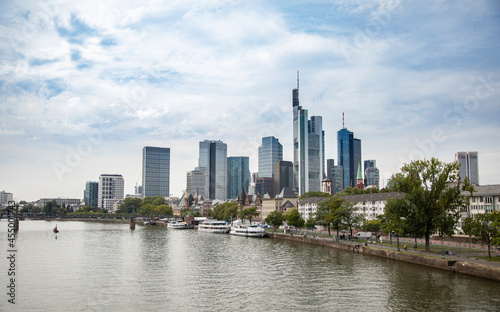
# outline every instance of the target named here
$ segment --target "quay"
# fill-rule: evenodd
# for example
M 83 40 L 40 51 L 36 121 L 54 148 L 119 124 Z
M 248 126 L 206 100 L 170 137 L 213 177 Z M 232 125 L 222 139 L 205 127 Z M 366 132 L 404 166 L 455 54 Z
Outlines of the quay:
M 446 255 L 444 259 L 438 254 L 428 252 L 409 250 L 402 250 L 398 251 L 396 247 L 388 246 L 377 244 L 367 244 L 355 241 L 343 242 L 338 242 L 333 239 L 296 234 L 286 234 L 274 232 L 268 232 L 268 237 L 272 238 L 318 245 L 326 247 L 338 249 L 359 254 L 372 255 L 426 266 L 474 276 L 488 279 L 500 282 L 500 263 L 471 258 L 462 257 L 458 255 Z

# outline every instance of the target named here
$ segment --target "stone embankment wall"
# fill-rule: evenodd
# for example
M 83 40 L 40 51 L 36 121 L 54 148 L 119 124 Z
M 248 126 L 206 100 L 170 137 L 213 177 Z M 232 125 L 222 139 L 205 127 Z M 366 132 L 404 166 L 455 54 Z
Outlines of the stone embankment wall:
M 358 244 L 353 245 L 337 242 L 330 239 L 314 238 L 301 235 L 292 235 L 277 233 L 268 233 L 269 237 L 274 238 L 300 242 L 314 244 L 339 249 L 361 254 L 372 255 L 432 267 L 470 275 L 500 281 L 500 268 L 478 264 L 466 261 L 458 261 L 429 256 L 422 255 L 379 248 L 375 248 Z

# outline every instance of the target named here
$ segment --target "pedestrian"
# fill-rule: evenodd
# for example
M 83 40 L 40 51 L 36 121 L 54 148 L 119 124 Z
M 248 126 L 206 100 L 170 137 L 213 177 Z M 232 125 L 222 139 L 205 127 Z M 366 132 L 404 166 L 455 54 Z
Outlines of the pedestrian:
M 404 248 L 404 250 L 407 251 L 407 245 L 405 243 Z

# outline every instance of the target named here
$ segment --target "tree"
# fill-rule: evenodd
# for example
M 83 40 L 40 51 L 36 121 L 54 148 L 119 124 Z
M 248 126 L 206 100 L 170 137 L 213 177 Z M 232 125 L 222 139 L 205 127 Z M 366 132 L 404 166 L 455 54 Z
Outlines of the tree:
M 336 212 L 342 207 L 342 204 L 346 201 L 337 197 L 333 197 L 327 199 L 323 201 L 318 204 L 317 210 L 315 218 L 318 223 L 326 225 L 328 228 L 328 235 L 331 235 L 331 228 L 336 229 L 337 231 L 337 241 L 339 237 L 339 232 L 341 225 L 341 215 Z
M 328 193 L 326 193 L 319 191 L 310 191 L 303 194 L 304 195 L 299 196 L 299 200 L 301 200 L 305 198 L 314 197 L 331 197 L 332 195 Z
M 281 212 L 274 210 L 276 211 L 273 211 L 266 217 L 265 222 L 270 225 L 276 229 L 277 228 L 283 224 L 283 215 Z
M 375 232 L 377 238 L 378 236 L 378 232 L 381 231 L 382 227 L 382 223 L 380 219 L 376 219 L 372 220 L 368 220 L 370 221 L 365 220 L 363 223 L 362 228 L 365 232 Z
M 355 210 L 356 210 L 354 202 L 348 202 L 344 201 L 341 206 L 341 207 L 334 213 L 340 217 L 340 223 L 349 229 L 351 239 L 353 236 L 353 228 L 359 228 L 363 221 L 363 216 L 355 214 Z
M 308 229 L 312 229 L 313 231 L 316 225 L 316 220 L 314 218 L 310 218 L 305 222 L 305 227 Z
M 31 209 L 31 213 L 35 215 L 41 212 L 42 210 L 42 209 L 38 207 L 34 207 Z
M 57 209 L 57 214 L 60 215 L 66 215 L 67 213 L 67 209 L 65 207 L 61 207 Z
M 253 217 L 257 217 L 261 214 L 257 211 L 257 208 L 255 207 L 251 207 L 243 210 L 239 212 L 239 218 L 244 219 L 248 219 L 251 225 L 251 223 Z
M 142 199 L 138 198 L 126 197 L 123 201 L 119 206 L 117 212 L 120 213 L 136 213 L 138 212 L 140 208 L 142 203 Z
M 220 220 L 230 221 L 232 217 L 236 218 L 238 214 L 238 210 L 239 206 L 237 203 L 233 202 L 224 202 L 217 205 L 211 210 L 210 215 L 211 217 L 215 219 Z
M 303 227 L 305 222 L 304 221 L 301 216 L 297 208 L 296 209 L 295 207 L 291 209 L 286 211 L 283 216 L 288 225 L 297 228 L 295 229 Z
M 52 200 L 52 201 L 47 202 L 44 207 L 44 212 L 48 215 L 52 214 L 58 207 L 56 200 Z
M 445 235 L 452 235 L 460 215 L 459 208 L 467 205 L 468 197 L 461 192 L 466 190 L 473 191 L 468 179 L 462 182 L 458 174 L 459 162 L 443 163 L 435 158 L 428 160 L 421 160 L 413 161 L 409 164 L 404 164 L 400 173 L 393 175 L 389 188 L 393 191 L 405 193 L 403 200 L 388 201 L 384 211 L 389 221 L 396 222 L 407 231 L 413 231 L 419 228 L 425 239 L 425 250 L 430 252 L 430 237 L 437 229 Z
M 494 238 L 500 234 L 500 230 L 498 226 L 495 226 L 494 222 L 498 220 L 500 213 L 497 211 L 493 213 L 476 214 L 473 218 L 469 217 L 465 219 L 465 224 L 463 230 L 466 235 L 473 236 L 480 238 L 483 242 L 487 244 L 488 248 L 488 258 L 491 258 L 491 252 L 490 248 L 493 243 Z
M 363 194 L 366 192 L 362 189 L 360 189 L 350 186 L 348 187 L 346 187 L 342 193 L 342 195 L 354 195 Z

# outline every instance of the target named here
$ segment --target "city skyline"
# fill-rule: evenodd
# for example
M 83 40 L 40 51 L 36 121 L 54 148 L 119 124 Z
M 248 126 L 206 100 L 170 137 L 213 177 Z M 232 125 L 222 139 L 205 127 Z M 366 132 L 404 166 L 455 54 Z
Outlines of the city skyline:
M 133 194 L 135 185 L 142 182 L 142 147 L 147 146 L 167 146 L 171 149 L 170 193 L 178 197 L 186 187 L 186 173 L 197 165 L 198 142 L 207 139 L 220 140 L 228 144 L 227 156 L 249 156 L 251 173 L 258 171 L 258 147 L 263 137 L 275 136 L 283 146 L 283 160 L 293 161 L 292 96 L 296 72 L 300 70 L 300 103 L 312 115 L 322 116 L 325 154 L 323 159 L 337 159 L 336 132 L 343 127 L 341 114 L 345 112 L 345 126 L 363 141 L 362 159 L 377 159 L 381 186 L 406 163 L 414 159 L 436 157 L 445 162 L 453 162 L 456 151 L 476 151 L 480 154 L 479 179 L 481 185 L 497 184 L 500 171 L 499 123 L 500 113 L 500 39 L 497 34 L 500 24 L 500 3 L 496 1 L 422 3 L 411 1 L 335 1 L 331 3 L 296 1 L 287 3 L 225 1 L 208 2 L 154 3 L 137 4 L 125 1 L 118 4 L 98 2 L 41 4 L 36 1 L 6 1 L 0 14 L 1 36 L 0 105 L 0 189 L 13 194 L 15 200 L 32 201 L 47 197 L 82 198 L 86 181 L 96 181 L 101 174 L 110 172 L 123 175 L 126 194 Z

